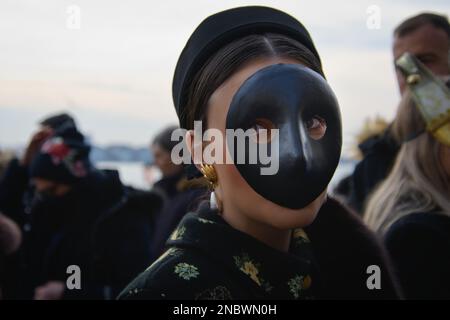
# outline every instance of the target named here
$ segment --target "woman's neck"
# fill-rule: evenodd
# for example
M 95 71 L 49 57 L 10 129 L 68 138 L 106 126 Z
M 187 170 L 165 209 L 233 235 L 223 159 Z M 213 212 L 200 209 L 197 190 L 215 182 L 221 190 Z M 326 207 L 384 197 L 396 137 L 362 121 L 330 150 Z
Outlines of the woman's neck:
M 292 232 L 291 230 L 284 230 L 278 229 L 250 218 L 244 214 L 240 213 L 233 209 L 229 210 L 223 210 L 222 217 L 230 226 L 253 237 L 271 247 L 280 251 L 288 252 L 290 244 Z

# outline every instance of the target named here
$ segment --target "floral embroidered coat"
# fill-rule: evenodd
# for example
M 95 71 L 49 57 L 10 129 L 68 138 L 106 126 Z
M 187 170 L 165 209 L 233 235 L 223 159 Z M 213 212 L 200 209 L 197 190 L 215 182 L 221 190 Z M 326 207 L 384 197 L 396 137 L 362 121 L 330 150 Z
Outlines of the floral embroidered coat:
M 331 298 L 396 299 L 398 294 L 382 251 L 370 232 L 365 228 L 355 215 L 349 212 L 334 200 L 329 199 L 320 211 L 315 222 L 307 228 L 293 230 L 289 253 L 282 252 L 267 246 L 254 238 L 231 227 L 215 212 L 204 206 L 199 209 L 197 213 L 188 213 L 167 242 L 167 251 L 123 290 L 117 299 L 185 299 L 189 300 L 206 299 L 222 300 L 227 299 L 327 299 Z M 369 290 L 366 281 L 369 276 L 366 272 L 367 267 L 373 263 L 381 267 L 381 289 Z M 313 239 L 317 239 L 315 246 Z

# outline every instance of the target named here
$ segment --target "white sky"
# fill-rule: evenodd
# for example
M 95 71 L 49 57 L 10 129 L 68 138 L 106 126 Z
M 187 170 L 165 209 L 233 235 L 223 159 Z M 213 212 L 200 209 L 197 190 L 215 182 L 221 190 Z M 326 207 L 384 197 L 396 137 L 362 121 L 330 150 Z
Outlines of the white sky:
M 24 144 L 35 129 L 37 120 L 52 112 L 67 110 L 76 117 L 81 128 L 97 144 L 123 143 L 133 145 L 146 145 L 154 133 L 165 125 L 177 122 L 171 98 L 171 81 L 177 58 L 192 31 L 206 16 L 221 10 L 241 5 L 257 4 L 273 6 L 289 13 L 300 20 L 310 31 L 323 61 L 325 73 L 340 102 L 343 119 L 345 143 L 349 145 L 366 117 L 378 115 L 392 118 L 399 98 L 391 60 L 391 34 L 394 27 L 405 18 L 424 10 L 448 14 L 450 10 L 450 1 L 343 1 L 301 0 L 257 1 L 168 0 L 160 1 L 138 0 L 119 1 L 107 0 L 48 0 L 42 1 L 2 0 L 0 4 L 0 146 L 14 146 Z M 77 5 L 81 10 L 81 29 L 74 30 L 67 27 L 68 14 L 66 9 L 71 5 Z M 380 29 L 369 29 L 366 24 L 369 15 L 366 8 L 376 4 L 381 10 Z

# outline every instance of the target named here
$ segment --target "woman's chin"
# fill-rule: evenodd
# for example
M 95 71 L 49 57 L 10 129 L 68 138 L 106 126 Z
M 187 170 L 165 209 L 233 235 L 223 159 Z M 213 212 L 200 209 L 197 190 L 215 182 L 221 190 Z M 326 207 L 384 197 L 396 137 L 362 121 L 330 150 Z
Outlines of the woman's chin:
M 305 227 L 313 223 L 319 211 L 326 199 L 326 191 L 325 191 L 312 202 L 305 207 L 298 209 L 292 209 L 285 207 L 280 206 L 274 203 L 270 202 L 265 207 L 268 213 L 271 212 L 272 214 L 264 215 L 268 218 L 270 225 L 279 229 L 285 229 L 283 230 Z M 276 212 L 276 215 L 273 215 L 273 212 Z

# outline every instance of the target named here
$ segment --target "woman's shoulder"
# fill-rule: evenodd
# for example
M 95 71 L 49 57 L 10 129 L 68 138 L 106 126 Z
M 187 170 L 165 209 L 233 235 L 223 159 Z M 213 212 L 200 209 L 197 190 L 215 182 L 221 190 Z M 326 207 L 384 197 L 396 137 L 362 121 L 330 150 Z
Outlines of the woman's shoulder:
M 202 262 L 201 259 L 189 250 L 182 249 L 171 247 L 126 287 L 119 296 L 118 299 L 163 299 L 170 298 L 176 291 L 179 295 L 183 295 L 183 290 L 189 289 L 190 280 L 195 279 L 199 274 L 198 269 L 198 264 Z M 177 278 L 184 281 L 177 281 Z
M 450 216 L 437 212 L 418 212 L 409 214 L 399 219 L 393 223 L 386 233 L 385 238 L 385 242 L 388 244 L 394 241 L 398 244 L 403 240 L 408 242 L 413 241 L 421 241 L 425 240 L 430 241 L 436 240 L 443 241 L 441 240 L 447 241 L 450 245 Z
M 184 299 L 193 300 L 198 298 L 206 288 L 220 289 L 223 296 L 231 295 L 226 287 L 220 285 L 219 280 L 223 279 L 224 275 L 221 267 L 200 253 L 194 250 L 171 247 L 159 258 L 126 287 L 118 297 L 119 300 L 165 300 Z
M 396 221 L 389 229 L 384 238 L 385 244 L 394 264 L 405 294 L 405 298 L 420 299 L 448 299 L 450 293 L 449 290 L 450 276 L 449 272 L 450 264 L 450 217 L 443 214 L 432 212 L 410 214 Z

